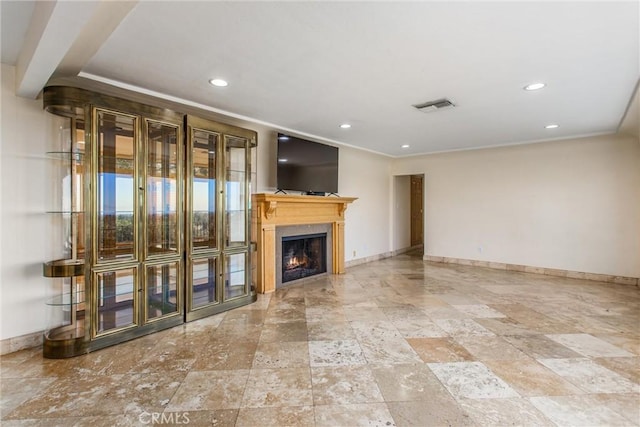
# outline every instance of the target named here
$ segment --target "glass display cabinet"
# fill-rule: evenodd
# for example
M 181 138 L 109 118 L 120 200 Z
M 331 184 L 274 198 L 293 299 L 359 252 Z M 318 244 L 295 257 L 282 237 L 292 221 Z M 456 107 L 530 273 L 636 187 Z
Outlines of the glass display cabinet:
M 52 279 L 47 291 L 46 304 L 46 328 L 44 334 L 44 354 L 65 357 L 84 350 L 85 326 L 85 294 L 84 271 L 85 240 L 84 229 L 84 199 L 83 194 L 85 150 L 84 117 L 81 111 L 75 111 L 69 108 L 61 114 L 48 116 L 47 124 L 51 135 L 47 157 L 50 161 L 50 171 L 52 186 L 49 192 L 51 207 L 49 213 L 52 248 L 58 259 L 43 264 L 43 275 Z
M 55 278 L 51 285 L 49 325 L 45 333 L 44 357 L 59 358 L 80 354 L 253 302 L 257 297 L 251 285 L 251 253 L 249 220 L 252 165 L 255 158 L 256 132 L 168 110 L 71 87 L 46 87 L 43 96 L 45 109 L 52 115 L 61 148 L 49 154 L 63 159 L 57 181 L 62 183 L 56 197 L 62 206 L 53 227 L 54 241 L 62 241 L 62 258 L 44 264 L 44 276 Z

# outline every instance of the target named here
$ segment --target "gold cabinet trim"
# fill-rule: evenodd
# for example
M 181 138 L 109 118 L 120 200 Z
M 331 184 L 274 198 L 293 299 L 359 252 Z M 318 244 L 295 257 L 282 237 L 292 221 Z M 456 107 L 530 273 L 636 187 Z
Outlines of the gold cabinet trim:
M 50 261 L 43 264 L 43 276 L 52 278 L 71 277 L 75 277 L 84 275 L 85 263 L 83 259 L 62 259 L 58 260 Z

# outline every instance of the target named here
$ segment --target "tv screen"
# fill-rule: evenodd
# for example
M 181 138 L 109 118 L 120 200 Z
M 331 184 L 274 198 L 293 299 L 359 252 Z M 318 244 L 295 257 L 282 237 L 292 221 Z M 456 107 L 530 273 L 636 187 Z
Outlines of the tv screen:
M 279 133 L 278 138 L 277 189 L 282 190 L 288 190 L 301 191 L 309 193 L 338 193 L 338 147 L 326 145 Z

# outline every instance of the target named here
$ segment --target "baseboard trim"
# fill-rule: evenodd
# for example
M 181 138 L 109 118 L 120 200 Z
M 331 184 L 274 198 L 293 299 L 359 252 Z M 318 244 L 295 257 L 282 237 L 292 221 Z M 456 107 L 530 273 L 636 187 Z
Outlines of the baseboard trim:
M 3 355 L 15 352 L 21 350 L 28 349 L 36 347 L 41 346 L 43 342 L 43 332 L 37 332 L 29 334 L 0 340 L 0 355 Z
M 387 258 L 393 256 L 393 252 L 386 252 L 381 254 L 377 254 L 372 256 L 356 259 L 345 262 L 345 268 L 353 267 L 359 265 Z
M 540 267 L 485 261 L 464 259 L 438 256 L 424 255 L 423 258 L 426 261 L 449 264 L 453 264 L 482 267 L 495 269 L 547 275 L 549 276 L 570 278 L 610 283 L 640 286 L 640 278 L 601 274 Z
M 352 267 L 363 264 L 403 254 L 422 247 L 423 245 L 414 246 L 403 248 L 367 257 L 352 260 L 344 262 L 346 268 Z

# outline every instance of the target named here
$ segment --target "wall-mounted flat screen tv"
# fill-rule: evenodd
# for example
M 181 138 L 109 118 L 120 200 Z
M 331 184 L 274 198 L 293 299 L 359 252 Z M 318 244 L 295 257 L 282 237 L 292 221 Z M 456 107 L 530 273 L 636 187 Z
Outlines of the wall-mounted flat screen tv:
M 309 194 L 338 193 L 338 147 L 331 146 L 306 140 L 296 137 L 279 133 L 278 138 L 277 189 L 282 190 L 288 190 L 305 192 Z

